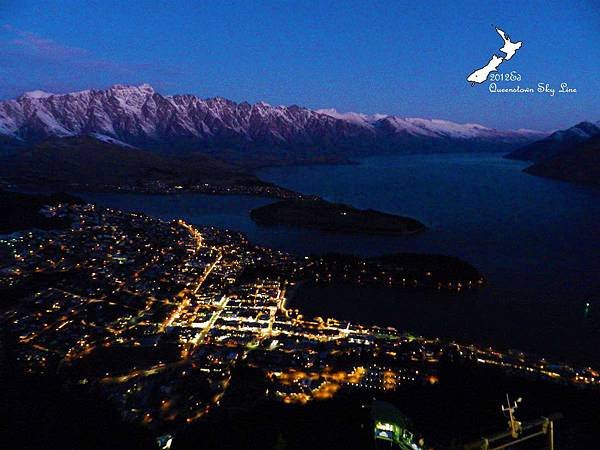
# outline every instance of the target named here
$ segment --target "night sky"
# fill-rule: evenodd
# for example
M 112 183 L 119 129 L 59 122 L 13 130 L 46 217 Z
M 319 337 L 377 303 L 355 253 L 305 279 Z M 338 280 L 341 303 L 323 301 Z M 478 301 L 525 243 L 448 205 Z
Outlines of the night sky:
M 399 1 L 381 2 L 359 1 L 167 1 L 161 2 L 0 0 L 0 98 L 7 99 L 36 88 L 59 93 L 90 88 L 104 88 L 116 83 L 133 84 L 150 83 L 162 94 L 191 93 L 204 97 L 222 96 L 237 101 L 296 104 L 313 108 L 333 107 L 339 110 L 475 122 L 499 128 L 531 128 L 545 130 L 568 127 L 582 120 L 599 120 L 600 88 L 600 7 L 596 1 Z M 465 79 L 470 72 L 486 64 L 503 44 L 492 25 L 505 29 L 513 41 L 525 42 L 514 58 L 501 66 L 501 72 L 519 71 L 523 78 L 519 85 L 536 87 L 540 81 L 557 87 L 563 81 L 578 90 L 577 94 L 559 95 L 490 94 L 486 85 L 470 86 Z

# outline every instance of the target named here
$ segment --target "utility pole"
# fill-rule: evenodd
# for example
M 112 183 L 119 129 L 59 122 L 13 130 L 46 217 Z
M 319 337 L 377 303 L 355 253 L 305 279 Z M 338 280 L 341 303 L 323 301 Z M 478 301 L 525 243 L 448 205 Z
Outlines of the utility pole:
M 517 421 L 515 415 L 514 415 L 519 403 L 523 400 L 519 397 L 515 402 L 511 403 L 508 393 L 506 395 L 507 402 L 507 406 L 502 406 L 501 408 L 503 412 L 508 412 L 509 416 L 509 430 L 513 438 L 517 439 L 521 433 L 521 422 Z
M 550 420 L 548 426 L 549 426 L 549 430 L 548 434 L 549 438 L 549 450 L 554 450 L 554 431 L 553 422 L 554 421 Z
M 512 403 L 507 393 L 506 398 L 506 405 L 502 404 L 501 409 L 503 413 L 508 413 L 508 431 L 502 432 L 492 436 L 484 437 L 477 441 L 465 445 L 465 450 L 499 450 L 517 447 L 522 443 L 536 437 L 546 436 L 548 440 L 548 446 L 549 450 L 554 450 L 554 422 L 563 416 L 559 414 L 555 414 L 522 424 L 515 416 L 515 412 L 522 400 L 520 397 Z

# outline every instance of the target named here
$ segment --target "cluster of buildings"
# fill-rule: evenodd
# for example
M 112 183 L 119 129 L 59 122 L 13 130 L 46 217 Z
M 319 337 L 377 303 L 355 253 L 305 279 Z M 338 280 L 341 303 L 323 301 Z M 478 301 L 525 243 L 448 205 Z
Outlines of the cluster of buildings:
M 327 278 L 331 267 L 309 258 L 299 258 L 271 249 L 251 245 L 241 234 L 212 228 L 196 228 L 182 221 L 167 222 L 140 215 L 86 205 L 61 205 L 45 209 L 45 215 L 71 218 L 73 225 L 71 230 L 21 232 L 0 238 L 0 289 L 13 292 L 14 301 L 0 314 L 0 326 L 13 337 L 21 365 L 31 372 L 57 371 L 68 383 L 97 389 L 113 401 L 127 420 L 143 422 L 161 434 L 197 420 L 219 405 L 231 384 L 235 367 L 242 365 L 259 369 L 264 375 L 264 396 L 288 403 L 303 403 L 332 397 L 341 390 L 392 391 L 407 383 L 436 384 L 440 361 L 446 357 L 461 358 L 536 377 L 581 385 L 600 386 L 600 375 L 592 369 L 551 364 L 543 359 L 520 353 L 502 353 L 492 349 L 406 335 L 393 328 L 362 325 L 335 319 L 307 319 L 286 304 L 287 292 L 304 276 Z
M 116 185 L 112 184 L 89 184 L 85 185 L 73 183 L 67 186 L 71 191 L 84 191 L 127 192 L 145 194 L 198 193 L 212 195 L 244 195 L 273 198 L 285 200 L 294 199 L 315 199 L 319 197 L 299 193 L 273 184 L 260 182 L 261 181 L 235 182 L 221 184 L 215 183 L 189 183 L 181 184 L 177 181 L 161 180 L 138 181 L 134 183 L 124 183 Z M 19 187 L 18 185 L 6 185 L 11 188 Z

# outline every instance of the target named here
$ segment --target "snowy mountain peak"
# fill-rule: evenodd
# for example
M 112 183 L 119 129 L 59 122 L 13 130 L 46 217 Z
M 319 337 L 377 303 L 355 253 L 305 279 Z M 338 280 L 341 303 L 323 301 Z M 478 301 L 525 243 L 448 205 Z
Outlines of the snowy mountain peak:
M 154 90 L 152 86 L 146 83 L 143 84 L 139 85 L 138 85 L 116 84 L 108 88 L 108 90 L 117 91 L 139 91 L 143 92 L 147 91 L 154 92 Z
M 144 83 L 140 85 L 139 84 L 138 89 L 141 91 L 152 94 L 156 91 L 154 89 L 150 84 Z
M 56 94 L 43 91 L 44 90 L 32 90 L 34 91 L 25 92 L 22 96 L 22 97 L 34 99 L 46 98 Z
M 350 122 L 371 128 L 373 122 L 378 121 L 377 117 L 387 117 L 378 114 L 373 116 L 369 116 L 363 113 L 349 112 L 344 113 L 340 112 L 333 108 L 317 109 L 316 112 L 322 114 L 338 119 Z
M 138 97 L 142 98 L 152 96 L 155 92 L 152 86 L 148 84 L 142 84 L 138 86 L 130 85 L 117 84 L 112 86 L 106 91 L 112 95 L 123 98 L 132 97 Z M 95 91 L 98 92 L 104 92 L 102 91 Z

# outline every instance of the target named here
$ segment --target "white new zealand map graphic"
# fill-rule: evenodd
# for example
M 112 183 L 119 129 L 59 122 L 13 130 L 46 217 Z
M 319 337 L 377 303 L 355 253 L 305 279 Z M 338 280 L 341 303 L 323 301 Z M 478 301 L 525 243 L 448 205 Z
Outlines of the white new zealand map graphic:
M 480 84 L 486 81 L 490 73 L 498 70 L 498 67 L 505 61 L 510 60 L 523 45 L 523 41 L 513 42 L 511 41 L 509 35 L 499 28 L 495 27 L 496 31 L 504 41 L 504 45 L 499 50 L 506 55 L 503 57 L 494 54 L 487 64 L 483 67 L 476 70 L 467 77 L 467 81 L 472 83 L 470 85 Z

